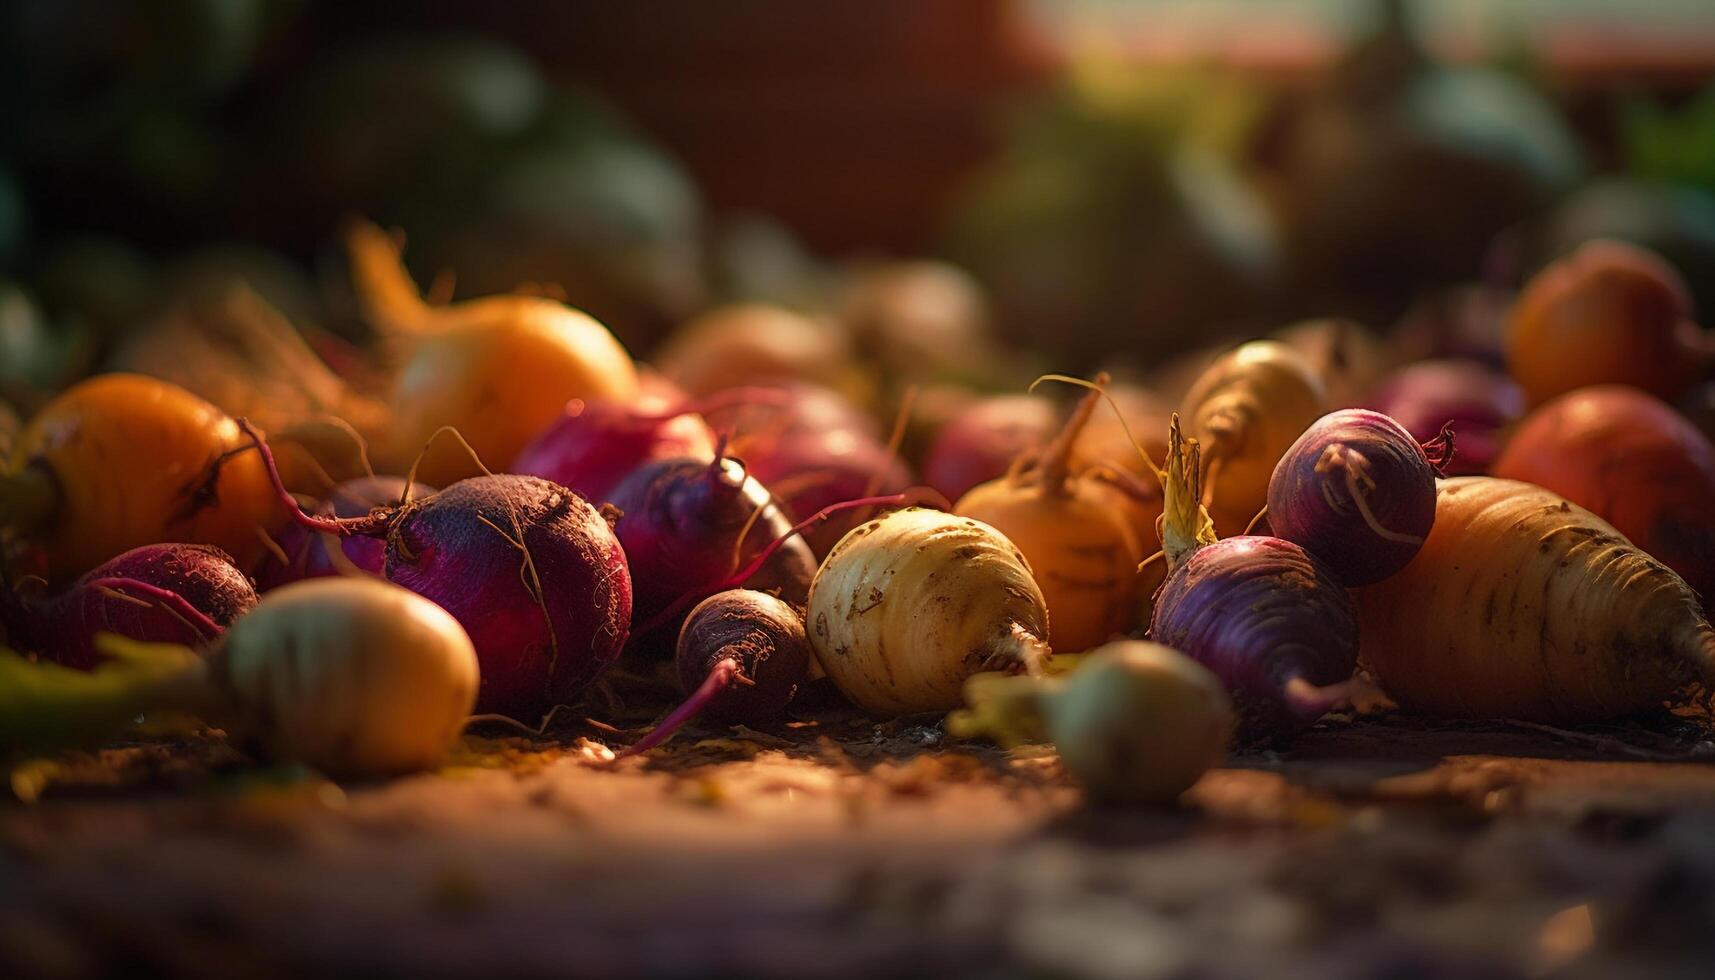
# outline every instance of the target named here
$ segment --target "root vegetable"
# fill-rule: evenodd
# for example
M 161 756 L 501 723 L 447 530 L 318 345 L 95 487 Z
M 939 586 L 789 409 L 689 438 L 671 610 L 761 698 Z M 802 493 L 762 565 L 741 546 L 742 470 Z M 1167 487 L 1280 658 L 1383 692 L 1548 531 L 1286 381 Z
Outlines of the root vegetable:
M 1441 482 L 1435 524 L 1422 550 L 1402 572 L 1386 581 L 1354 592 L 1362 628 L 1364 661 L 1393 699 L 1414 710 L 1483 718 L 1512 718 L 1554 724 L 1573 724 L 1616 718 L 1661 704 L 1691 679 L 1715 677 L 1715 632 L 1700 613 L 1696 595 L 1678 575 L 1631 544 L 1608 523 L 1545 489 L 1509 480 L 1470 476 Z
M 861 708 L 879 716 L 948 710 L 958 705 L 964 680 L 978 671 L 1009 668 L 1035 672 L 1048 655 L 1046 604 L 1023 556 L 1000 532 L 976 520 L 914 507 L 893 512 L 849 531 L 826 557 L 811 586 L 807 619 L 811 641 L 821 667 L 847 697 Z
M 1217 540 L 1202 508 L 1197 505 L 1198 446 L 1182 441 L 1177 424 L 1170 430 L 1163 536 L 1170 571 L 1154 602 L 1149 638 L 1181 651 L 1214 672 L 1232 694 L 1246 739 L 1257 739 L 1292 734 L 1343 702 L 1357 661 L 1358 630 L 1350 598 L 1328 568 L 1297 544 L 1274 537 L 1240 536 Z
M 1256 341 L 1240 346 L 1210 365 L 1187 394 L 1181 412 L 1190 435 L 1201 442 L 1207 468 L 1204 503 L 1220 534 L 1240 534 L 1266 503 L 1268 483 L 1281 454 L 1327 409 L 1322 383 L 1301 355 L 1277 341 Z
M 1049 634 L 1044 638 L 1056 649 L 1068 652 L 1087 650 L 1135 627 L 1138 615 L 1139 567 L 1147 553 L 1126 512 L 1131 501 L 1096 471 L 1073 472 L 1071 455 L 1083 428 L 1102 397 L 1099 388 L 1086 395 L 1053 444 L 1039 455 L 1021 456 L 1012 473 L 974 488 L 953 506 L 954 514 L 977 519 L 1003 533 L 1023 554 L 1049 610 Z
M 1282 457 L 1269 484 L 1268 517 L 1273 535 L 1303 547 L 1318 558 L 1347 586 L 1371 585 L 1402 569 L 1420 548 L 1434 521 L 1436 465 L 1452 448 L 1443 443 L 1434 462 L 1408 432 L 1390 417 L 1362 409 L 1348 409 L 1331 413 L 1313 424 Z
M 1562 395 L 1533 412 L 1520 426 L 1494 467 L 1494 476 L 1536 484 L 1594 513 L 1679 575 L 1704 598 L 1706 609 L 1715 598 L 1715 445 L 1678 413 L 1645 392 L 1619 386 L 1597 386 Z
M 778 720 L 806 678 L 811 656 L 803 622 L 797 610 L 774 596 L 745 588 L 716 593 L 698 604 L 686 618 L 677 640 L 675 660 L 679 681 L 690 698 L 661 721 L 652 732 L 620 755 L 636 755 L 664 742 L 679 728 L 701 714 L 729 723 L 760 727 Z
M 43 550 L 48 577 L 58 580 L 78 574 L 135 547 L 173 541 L 214 545 L 234 556 L 241 568 L 252 568 L 264 551 L 262 532 L 281 525 L 266 471 L 234 421 L 212 405 L 169 383 L 131 374 L 108 374 L 80 382 L 46 404 L 24 428 L 0 481 L 0 524 Z
M 277 589 L 228 630 L 203 661 L 182 648 L 141 645 L 109 636 L 103 646 L 123 655 L 119 661 L 85 674 L 0 653 L 0 750 L 41 750 L 110 736 L 143 711 L 181 711 L 195 714 L 260 747 L 270 759 L 308 764 L 336 776 L 386 776 L 438 765 L 468 720 L 478 685 L 478 661 L 464 629 L 441 607 L 406 590 L 376 580 L 322 579 Z
M 1487 474 L 1505 442 L 1506 430 L 1527 411 L 1524 392 L 1506 375 L 1480 362 L 1463 360 L 1432 360 L 1415 363 L 1397 372 L 1371 396 L 1370 407 L 1397 420 L 1419 443 L 1430 443 L 1445 427 L 1453 433 L 1455 452 L 1443 471 L 1450 476 Z
M 509 469 L 513 472 L 543 477 L 576 492 L 593 502 L 605 502 L 624 478 L 645 465 L 664 460 L 685 458 L 707 462 L 715 457 L 715 437 L 706 422 L 692 409 L 673 410 L 664 402 L 643 399 L 628 402 L 607 400 L 575 402 L 567 407 L 566 414 L 525 447 Z
M 144 546 L 125 553 L 93 569 L 63 591 L 44 595 L 8 591 L 0 595 L 0 612 L 13 645 L 75 669 L 91 669 L 99 660 L 95 637 L 106 631 L 134 640 L 200 646 L 217 637 L 225 627 L 256 605 L 257 595 L 250 582 L 221 550 L 205 545 L 164 544 Z

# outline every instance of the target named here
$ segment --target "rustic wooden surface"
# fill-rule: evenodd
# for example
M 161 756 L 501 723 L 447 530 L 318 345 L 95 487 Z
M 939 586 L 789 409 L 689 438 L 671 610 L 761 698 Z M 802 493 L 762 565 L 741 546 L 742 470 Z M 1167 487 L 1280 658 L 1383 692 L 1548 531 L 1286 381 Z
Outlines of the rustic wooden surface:
M 779 734 L 692 731 L 655 756 L 604 766 L 584 727 L 553 738 L 472 737 L 444 772 L 385 783 L 337 786 L 301 771 L 256 769 L 215 739 L 135 745 L 13 773 L 14 790 L 38 801 L 0 804 L 0 977 L 169 976 L 851 976 L 931 975 L 1128 977 L 1707 977 L 1715 975 L 1715 773 L 1703 724 L 1665 716 L 1648 724 L 1573 733 L 1384 716 L 1327 722 L 1283 752 L 1246 751 L 1198 785 L 1178 809 L 1118 812 L 1087 811 L 1050 754 L 949 742 L 930 724 L 808 723 Z

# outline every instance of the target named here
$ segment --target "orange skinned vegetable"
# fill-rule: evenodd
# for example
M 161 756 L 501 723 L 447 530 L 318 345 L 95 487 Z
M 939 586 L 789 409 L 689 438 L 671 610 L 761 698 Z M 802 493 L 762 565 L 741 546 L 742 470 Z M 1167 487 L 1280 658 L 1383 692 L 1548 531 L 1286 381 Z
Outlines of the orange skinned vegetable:
M 1631 385 L 1671 401 L 1696 381 L 1711 358 L 1711 341 L 1693 322 L 1689 290 L 1680 275 L 1656 253 L 1618 241 L 1597 240 L 1543 269 L 1526 286 L 1510 314 L 1506 352 L 1508 369 L 1535 405 L 1580 387 L 1610 383 Z
M 1469 476 L 1440 482 L 1434 527 L 1414 560 L 1390 580 L 1352 592 L 1359 614 L 1362 659 L 1388 693 L 1403 706 L 1421 711 L 1481 718 L 1511 718 L 1553 724 L 1577 724 L 1616 718 L 1661 705 L 1690 681 L 1715 677 L 1715 631 L 1699 611 L 1697 596 L 1678 575 L 1631 544 L 1606 521 L 1546 490 L 1517 481 Z
M 240 568 L 250 568 L 265 552 L 263 533 L 282 524 L 264 466 L 235 421 L 210 404 L 172 384 L 137 375 L 106 374 L 81 382 L 47 403 L 20 433 L 14 453 L 0 477 L 0 525 L 42 550 L 49 578 L 72 577 L 136 546 L 166 542 L 211 544 L 233 555 Z
M 1102 395 L 1099 387 L 1082 399 L 1056 440 L 1039 455 L 1023 454 L 1007 475 L 973 488 L 954 505 L 953 513 L 982 521 L 1003 533 L 1025 557 L 1049 609 L 1049 642 L 1054 648 L 1070 652 L 1090 649 L 1136 626 L 1138 617 L 1139 567 L 1147 553 L 1127 510 L 1133 505 L 1126 493 L 1090 470 L 1074 472 L 1071 467 L 1072 450 Z
M 1233 350 L 1208 367 L 1188 393 L 1181 411 L 1189 434 L 1200 442 L 1205 466 L 1203 502 L 1220 535 L 1240 535 L 1266 504 L 1268 485 L 1278 460 L 1311 424 L 1325 413 L 1326 394 L 1318 376 L 1301 355 L 1277 341 L 1252 341 Z
M 1678 413 L 1645 392 L 1622 386 L 1595 386 L 1561 396 L 1540 407 L 1522 423 L 1493 468 L 1494 476 L 1534 483 L 1588 509 L 1611 524 L 1634 543 L 1678 573 L 1708 601 L 1715 600 L 1715 445 Z
M 425 303 L 402 266 L 396 243 L 374 225 L 360 224 L 347 235 L 364 315 L 383 333 L 402 340 L 405 350 L 392 390 L 393 436 L 381 454 L 392 467 L 402 470 L 421 452 L 420 479 L 433 485 L 447 485 L 480 472 L 468 454 L 445 442 L 429 447 L 433 435 L 442 427 L 454 427 L 483 461 L 504 466 L 561 414 L 572 398 L 626 400 L 638 392 L 637 372 L 630 356 L 606 328 L 588 315 L 547 297 L 523 295 L 490 296 L 443 307 Z

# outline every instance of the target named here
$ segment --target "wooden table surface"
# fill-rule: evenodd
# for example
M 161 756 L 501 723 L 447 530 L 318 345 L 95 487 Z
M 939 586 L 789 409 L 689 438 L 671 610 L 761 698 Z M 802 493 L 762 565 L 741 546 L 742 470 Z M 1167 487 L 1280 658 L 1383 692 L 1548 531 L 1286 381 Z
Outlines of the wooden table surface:
M 15 790 L 38 801 L 0 804 L 0 977 L 170 976 L 712 976 L 1375 977 L 1715 977 L 1715 770 L 1699 727 L 1666 716 L 1649 725 L 1568 733 L 1511 725 L 1450 724 L 1386 715 L 1327 722 L 1283 751 L 1243 753 L 1199 784 L 1178 809 L 1088 811 L 1050 753 L 950 742 L 932 725 L 821 724 L 774 735 L 691 732 L 658 755 L 607 767 L 581 738 L 471 738 L 440 773 L 369 785 L 337 785 L 295 770 L 255 770 L 217 740 L 139 744 L 13 774 Z

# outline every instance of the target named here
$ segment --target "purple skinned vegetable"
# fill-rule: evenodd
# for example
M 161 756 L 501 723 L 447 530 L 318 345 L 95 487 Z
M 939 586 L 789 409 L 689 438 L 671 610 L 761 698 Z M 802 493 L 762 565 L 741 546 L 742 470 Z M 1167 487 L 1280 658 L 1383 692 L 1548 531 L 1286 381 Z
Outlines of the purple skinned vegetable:
M 806 679 L 811 653 L 799 610 L 773 596 L 752 590 L 738 589 L 716 593 L 698 604 L 686 618 L 677 641 L 675 660 L 679 680 L 689 698 L 659 723 L 651 733 L 619 754 L 623 757 L 638 754 L 664 742 L 683 725 L 701 714 L 729 724 L 763 727 L 778 720 Z
M 1357 658 L 1358 638 L 1355 610 L 1345 590 L 1327 567 L 1298 545 L 1280 538 L 1247 535 L 1217 540 L 1206 512 L 1199 503 L 1199 453 L 1195 442 L 1185 445 L 1175 416 L 1170 435 L 1163 534 L 1170 573 L 1155 599 L 1149 638 L 1187 654 L 1221 678 L 1239 710 L 1241 737 L 1256 740 L 1291 735 L 1346 701 Z
M 1523 416 L 1528 406 L 1522 389 L 1502 372 L 1474 360 L 1435 360 L 1416 363 L 1397 372 L 1377 389 L 1370 399 L 1370 408 L 1396 419 L 1417 441 L 1428 443 L 1449 427 L 1458 450 L 1443 469 L 1447 476 L 1485 475 L 1503 447 L 1506 429 Z
M 278 536 L 277 544 L 287 561 L 281 562 L 279 554 L 270 554 L 257 572 L 258 590 L 264 592 L 298 580 L 350 573 L 352 569 L 380 576 L 385 558 L 385 542 L 373 538 L 349 537 L 340 541 L 340 550 L 344 560 L 339 562 L 329 553 L 324 536 L 293 523 Z M 406 487 L 411 498 L 426 497 L 434 492 L 433 488 L 390 476 L 359 477 L 337 484 L 312 513 L 318 516 L 361 518 L 378 508 L 397 506 L 407 498 Z
M 247 421 L 238 422 L 257 444 L 281 502 L 295 521 L 313 532 L 384 540 L 383 577 L 446 608 L 468 633 L 477 653 L 481 676 L 477 711 L 504 714 L 529 723 L 556 705 L 572 703 L 620 654 L 628 637 L 632 603 L 631 578 L 625 556 L 606 518 L 584 499 L 551 481 L 523 475 L 486 475 L 462 480 L 436 493 L 352 519 L 307 516 L 283 486 L 271 452 Z
M 224 628 L 257 604 L 257 595 L 250 582 L 223 550 L 210 546 L 194 544 L 159 544 L 139 547 L 111 559 L 54 594 L 37 595 L 8 589 L 0 592 L 0 614 L 4 617 L 10 644 L 71 668 L 91 669 L 101 660 L 94 639 L 106 631 L 137 641 L 198 647 L 219 636 Z
M 1272 534 L 1302 547 L 1328 567 L 1348 588 L 1369 585 L 1394 575 L 1414 558 L 1435 522 L 1437 466 L 1451 456 L 1452 438 L 1446 434 L 1434 443 L 1434 460 L 1410 433 L 1388 416 L 1362 409 L 1345 409 L 1324 416 L 1303 433 L 1277 464 L 1268 487 L 1268 518 Z

